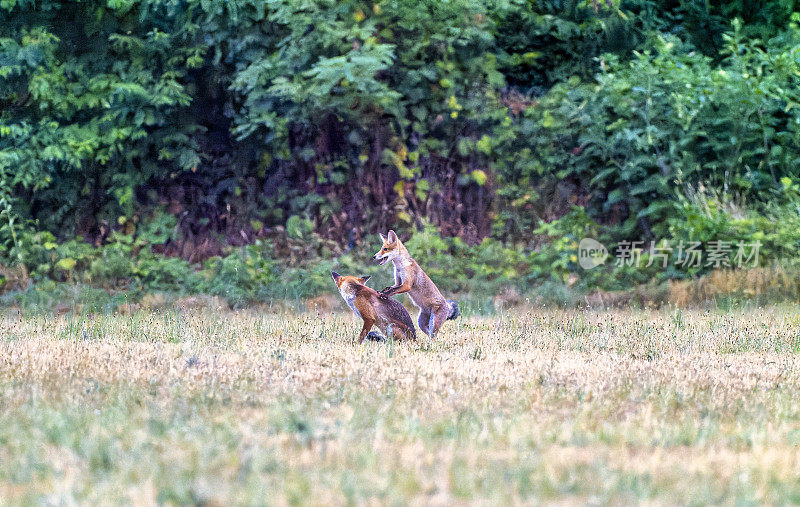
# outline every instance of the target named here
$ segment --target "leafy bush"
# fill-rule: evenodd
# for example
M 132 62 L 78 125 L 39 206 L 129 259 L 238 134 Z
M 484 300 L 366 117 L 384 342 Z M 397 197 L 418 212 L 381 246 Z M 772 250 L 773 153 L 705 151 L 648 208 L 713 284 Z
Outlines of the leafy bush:
M 675 210 L 673 203 L 679 191 L 688 186 L 704 186 L 764 202 L 778 186 L 779 177 L 790 176 L 800 157 L 797 140 L 800 110 L 790 105 L 800 103 L 797 93 L 798 66 L 789 49 L 798 37 L 792 30 L 761 48 L 761 41 L 744 40 L 738 23 L 734 23 L 734 32 L 725 37 L 724 60 L 717 66 L 677 38 L 656 36 L 652 48 L 637 54 L 630 63 L 611 55 L 604 55 L 596 84 L 581 84 L 576 80 L 554 86 L 536 107 L 528 108 L 519 125 L 533 145 L 524 152 L 538 155 L 539 162 L 527 162 L 528 170 L 513 164 L 505 176 L 510 185 L 529 185 L 533 178 L 548 174 L 581 182 L 590 198 L 591 216 L 618 217 L 622 222 L 618 235 L 662 238 L 667 235 L 666 220 Z M 511 205 L 526 205 L 524 200 Z
M 415 231 L 407 244 L 445 292 L 473 292 L 480 308 L 506 287 L 522 291 L 543 283 L 556 301 L 560 290 L 619 290 L 649 281 L 703 275 L 707 267 L 638 268 L 611 264 L 588 271 L 576 267 L 577 242 L 588 235 L 610 245 L 624 241 L 762 241 L 765 261 L 797 263 L 798 187 L 795 169 L 800 162 L 800 28 L 796 2 L 710 2 L 651 0 L 507 0 L 271 1 L 11 1 L 0 2 L 5 27 L 0 39 L 0 264 L 23 266 L 35 283 L 91 284 L 111 292 L 155 290 L 185 294 L 203 291 L 226 297 L 235 306 L 276 298 L 298 299 L 332 290 L 327 271 L 376 272 L 375 285 L 389 284 L 390 270 L 369 267 L 366 236 L 386 226 Z
M 0 296 L 0 304 L 7 305 L 17 305 L 23 312 L 31 314 L 68 310 L 80 313 L 88 313 L 92 312 L 109 313 L 114 312 L 119 306 L 134 299 L 128 294 L 120 292 L 112 292 L 84 284 L 58 283 L 51 280 L 46 280 L 24 291 L 14 291 Z
M 721 197 L 700 192 L 681 199 L 677 205 L 678 216 L 669 221 L 670 236 L 674 239 L 672 243 L 698 241 L 705 245 L 713 241 L 721 241 L 729 243 L 733 250 L 731 257 L 734 257 L 739 243 L 748 245 L 746 255 L 750 254 L 751 245 L 758 243 L 758 266 L 767 266 L 774 264 L 790 267 L 798 265 L 798 255 L 800 251 L 800 202 L 793 194 L 791 178 L 785 178 L 783 196 L 762 207 L 760 212 L 735 206 Z M 709 271 L 709 267 L 705 265 L 687 270 L 687 274 L 693 275 Z M 754 259 L 752 263 L 741 267 L 753 267 Z M 730 262 L 734 266 L 739 263 Z
M 201 277 L 188 262 L 180 258 L 159 256 L 148 254 L 140 254 L 136 266 L 136 275 L 139 287 L 145 291 L 170 292 L 180 294 L 188 294 L 197 293 L 200 289 Z
M 263 301 L 270 290 L 270 286 L 280 283 L 276 268 L 275 262 L 264 255 L 263 244 L 254 244 L 234 251 L 224 257 L 214 257 L 204 263 L 203 278 L 197 287 L 200 292 L 223 297 L 234 307 L 242 306 L 257 301 Z

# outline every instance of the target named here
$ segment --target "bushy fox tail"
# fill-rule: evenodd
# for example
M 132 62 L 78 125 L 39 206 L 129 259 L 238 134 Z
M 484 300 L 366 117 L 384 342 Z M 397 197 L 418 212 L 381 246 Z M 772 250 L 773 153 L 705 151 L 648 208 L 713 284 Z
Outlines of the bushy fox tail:
M 447 319 L 445 320 L 451 320 L 455 319 L 460 316 L 460 312 L 459 307 L 457 302 L 450 300 L 446 301 L 449 303 L 451 307 L 451 311 Z

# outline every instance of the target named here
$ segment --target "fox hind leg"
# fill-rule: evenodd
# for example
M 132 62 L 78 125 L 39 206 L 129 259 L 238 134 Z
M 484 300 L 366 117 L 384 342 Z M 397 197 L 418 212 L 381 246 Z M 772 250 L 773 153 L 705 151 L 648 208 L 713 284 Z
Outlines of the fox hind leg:
M 419 327 L 426 335 L 430 336 L 433 322 L 432 323 L 433 314 L 429 310 L 425 309 L 421 309 L 418 318 L 418 323 Z
M 440 328 L 445 321 L 449 319 L 452 309 L 449 305 L 443 305 L 442 307 L 434 311 L 431 317 L 431 333 L 428 334 L 432 337 L 436 337 L 434 336 L 437 335 Z

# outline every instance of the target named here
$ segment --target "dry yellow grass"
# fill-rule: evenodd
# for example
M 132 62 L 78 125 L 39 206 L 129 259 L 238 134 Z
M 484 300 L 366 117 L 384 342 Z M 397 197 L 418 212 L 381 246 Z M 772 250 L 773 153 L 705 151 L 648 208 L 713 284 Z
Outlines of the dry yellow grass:
M 745 270 L 715 270 L 699 279 L 678 281 L 674 280 L 669 282 L 668 299 L 669 304 L 675 307 L 688 307 L 728 298 L 744 300 L 773 301 L 791 301 L 800 302 L 800 279 L 796 270 L 788 270 L 779 266 L 752 268 Z
M 351 315 L 173 312 L 79 318 L 6 317 L 0 321 L 0 495 L 11 504 L 28 502 L 272 504 L 417 503 L 637 502 L 668 503 L 753 501 L 800 502 L 800 317 L 796 307 L 777 307 L 732 313 L 684 311 L 627 311 L 597 312 L 534 310 L 448 322 L 435 344 L 352 343 L 359 325 Z

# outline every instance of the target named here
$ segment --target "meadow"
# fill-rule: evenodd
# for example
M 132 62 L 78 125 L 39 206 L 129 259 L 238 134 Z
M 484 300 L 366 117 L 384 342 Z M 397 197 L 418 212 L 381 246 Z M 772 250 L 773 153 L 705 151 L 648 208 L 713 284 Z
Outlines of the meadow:
M 12 312 L 0 318 L 0 497 L 7 504 L 252 504 L 653 503 L 800 503 L 800 313 L 795 305 L 721 311 L 683 310 L 566 310 L 529 308 L 448 322 L 436 342 L 353 344 L 360 323 L 350 314 L 288 313 L 249 310 L 139 311 L 131 315 L 21 316 Z

